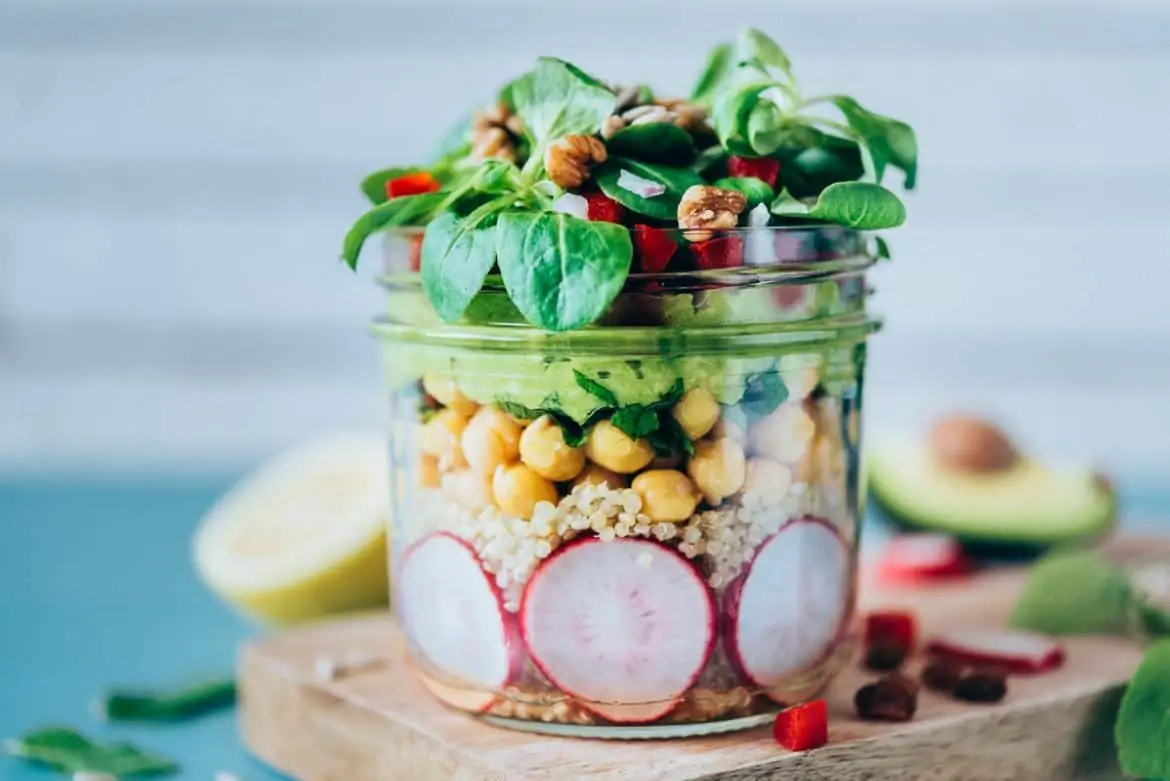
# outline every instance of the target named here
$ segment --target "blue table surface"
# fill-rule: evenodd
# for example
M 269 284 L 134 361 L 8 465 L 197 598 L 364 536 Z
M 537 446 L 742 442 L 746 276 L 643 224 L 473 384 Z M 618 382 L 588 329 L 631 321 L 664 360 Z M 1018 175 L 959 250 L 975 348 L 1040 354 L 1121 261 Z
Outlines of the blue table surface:
M 184 724 L 163 726 L 104 726 L 92 719 L 87 704 L 103 687 L 113 684 L 164 685 L 196 675 L 230 672 L 240 642 L 262 630 L 233 615 L 198 583 L 189 562 L 189 542 L 195 525 L 217 496 L 231 483 L 233 476 L 135 479 L 52 477 L 0 478 L 0 706 L 0 738 L 14 736 L 35 725 L 68 724 L 99 737 L 134 741 L 176 759 L 184 768 L 179 778 L 211 780 L 219 769 L 234 772 L 246 781 L 283 778 L 249 757 L 238 741 L 231 712 Z M 1138 531 L 1170 530 L 1170 481 L 1136 479 L 1120 483 L 1128 529 Z M 0 757 L 0 780 L 27 781 L 59 777 L 10 758 Z M 871 545 L 885 533 L 872 521 L 865 532 Z

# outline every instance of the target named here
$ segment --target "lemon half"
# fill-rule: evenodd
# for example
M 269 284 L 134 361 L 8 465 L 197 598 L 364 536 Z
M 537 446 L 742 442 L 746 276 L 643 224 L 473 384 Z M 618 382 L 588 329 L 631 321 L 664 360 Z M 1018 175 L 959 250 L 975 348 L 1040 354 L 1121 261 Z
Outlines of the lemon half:
M 282 453 L 243 478 L 215 504 L 198 526 L 193 545 L 194 564 L 203 582 L 223 600 L 250 617 L 283 625 L 331 614 L 388 604 L 387 527 L 390 513 L 388 447 L 382 438 L 354 435 L 317 440 Z

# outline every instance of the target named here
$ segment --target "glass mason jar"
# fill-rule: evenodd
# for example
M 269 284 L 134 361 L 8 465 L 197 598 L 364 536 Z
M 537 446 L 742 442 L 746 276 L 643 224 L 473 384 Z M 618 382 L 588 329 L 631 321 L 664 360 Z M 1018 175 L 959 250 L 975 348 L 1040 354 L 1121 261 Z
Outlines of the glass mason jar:
M 671 273 L 635 274 L 601 320 L 578 332 L 550 333 L 529 326 L 510 302 L 499 278 L 491 276 L 459 324 L 442 323 L 428 304 L 417 272 L 420 232 L 387 234 L 383 277 L 388 306 L 373 328 L 382 348 L 389 391 L 394 495 L 391 534 L 392 605 L 413 668 L 426 687 L 447 705 L 517 729 L 594 737 L 669 737 L 728 731 L 760 725 L 779 709 L 816 695 L 852 654 L 859 522 L 865 502 L 859 481 L 860 420 L 866 339 L 879 325 L 866 311 L 866 272 L 875 262 L 863 235 L 843 228 L 741 228 L 715 236 L 746 258 L 740 267 L 711 269 L 676 258 Z M 682 255 L 690 250 L 679 231 L 662 231 Z

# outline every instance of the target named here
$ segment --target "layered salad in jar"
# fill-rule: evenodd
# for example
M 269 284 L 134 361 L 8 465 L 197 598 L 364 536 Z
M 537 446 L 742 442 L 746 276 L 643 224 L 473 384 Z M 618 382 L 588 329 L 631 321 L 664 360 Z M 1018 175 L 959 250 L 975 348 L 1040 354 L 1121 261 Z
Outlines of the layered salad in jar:
M 543 58 L 451 133 L 430 165 L 375 171 L 362 184 L 372 205 L 346 236 L 343 257 L 354 265 L 368 237 L 382 232 L 386 313 L 376 324 L 390 390 L 394 517 L 391 539 L 392 605 L 414 668 L 428 691 L 450 706 L 516 726 L 581 734 L 621 733 L 633 725 L 663 736 L 746 726 L 821 689 L 851 652 L 858 519 L 862 510 L 858 456 L 865 339 L 877 326 L 866 310 L 865 271 L 889 250 L 877 232 L 903 223 L 903 202 L 881 182 L 894 170 L 911 189 L 916 173 L 916 143 L 910 127 L 841 95 L 804 97 L 783 49 L 757 30 L 714 48 L 690 98 L 664 97 L 643 85 L 611 85 L 560 59 Z

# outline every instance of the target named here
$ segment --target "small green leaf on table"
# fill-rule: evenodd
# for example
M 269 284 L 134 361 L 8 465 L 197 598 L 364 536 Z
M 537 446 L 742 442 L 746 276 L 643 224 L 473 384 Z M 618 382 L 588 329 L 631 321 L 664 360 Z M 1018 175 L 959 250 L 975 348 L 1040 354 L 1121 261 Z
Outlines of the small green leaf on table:
M 1115 737 L 1122 769 L 1129 776 L 1156 781 L 1170 781 L 1170 640 L 1161 640 L 1148 650 L 1124 694 L 1115 728 Z
M 837 182 L 825 188 L 814 202 L 810 203 L 792 198 L 787 192 L 782 192 L 771 207 L 772 213 L 779 216 L 803 218 L 833 223 L 859 230 L 874 230 L 897 227 L 905 221 L 905 208 L 899 198 L 890 191 L 880 185 L 864 182 Z
M 47 766 L 64 773 L 84 771 L 109 774 L 120 778 L 126 776 L 153 776 L 170 774 L 178 771 L 179 767 L 173 761 L 128 743 L 101 743 L 91 740 L 73 728 L 53 726 L 37 729 L 18 738 L 7 740 L 3 743 L 5 753 Z
M 512 301 L 531 324 L 552 331 L 566 331 L 590 324 L 606 311 L 626 282 L 632 260 L 633 249 L 628 229 L 616 224 L 589 221 L 561 213 L 510 213 L 502 214 L 497 224 L 497 258 L 503 280 Z
M 1008 622 L 1010 626 L 1051 635 L 1124 634 L 1132 629 L 1136 605 L 1127 574 L 1099 553 L 1094 551 L 1052 552 L 1033 565 Z
M 107 721 L 140 722 L 181 721 L 232 707 L 236 701 L 236 684 L 233 678 L 218 678 L 197 682 L 171 690 L 143 690 L 113 689 L 105 693 L 95 701 L 94 708 L 99 718 Z

